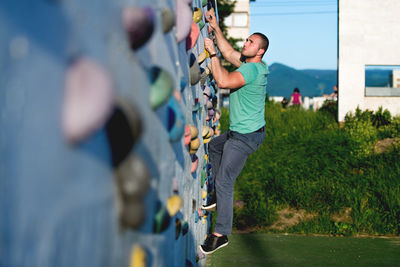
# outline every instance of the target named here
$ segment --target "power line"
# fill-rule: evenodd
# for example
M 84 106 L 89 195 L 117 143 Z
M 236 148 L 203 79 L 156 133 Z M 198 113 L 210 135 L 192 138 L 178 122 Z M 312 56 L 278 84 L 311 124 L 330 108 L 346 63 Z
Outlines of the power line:
M 306 7 L 313 6 L 335 6 L 338 4 L 336 3 L 319 3 L 321 4 L 315 3 L 301 3 L 297 4 L 289 3 L 279 3 L 275 4 L 271 3 L 271 4 L 262 5 L 262 4 L 254 6 L 253 6 L 254 8 L 261 7 L 274 7 L 285 6 L 283 7 L 292 6 L 297 6 L 295 7 L 301 6 L 299 7 L 308 6 Z
M 323 6 L 336 5 L 338 4 L 337 0 L 335 0 L 333 1 L 307 1 L 297 1 L 291 2 L 287 1 L 273 2 L 263 2 L 261 3 L 257 2 L 253 4 L 251 4 L 254 8 L 259 7 L 265 7 L 284 6 Z
M 325 11 L 307 12 L 292 12 L 274 13 L 252 13 L 249 15 L 254 16 L 276 16 L 293 15 L 298 15 L 315 14 L 330 14 L 337 13 L 337 9 L 336 11 Z
M 321 4 L 328 3 L 335 3 L 339 2 L 337 0 L 321 1 L 316 1 L 312 0 L 308 1 L 306 0 L 302 0 L 300 1 L 286 1 L 266 2 L 262 2 L 258 1 L 253 3 L 251 2 L 250 1 L 251 5 L 268 4 L 303 4 L 312 3 L 316 4 L 321 3 Z

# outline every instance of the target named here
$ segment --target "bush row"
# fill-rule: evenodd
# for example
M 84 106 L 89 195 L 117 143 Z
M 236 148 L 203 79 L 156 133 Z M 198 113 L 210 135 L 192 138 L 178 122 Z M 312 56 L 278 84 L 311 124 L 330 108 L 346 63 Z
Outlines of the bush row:
M 352 234 L 356 233 L 400 235 L 400 154 L 399 147 L 395 141 L 385 153 L 374 153 L 374 147 L 378 140 L 397 137 L 400 133 L 400 118 L 396 117 L 392 118 L 388 111 L 380 109 L 376 112 L 356 110 L 354 114 L 348 114 L 342 127 L 336 122 L 335 109 L 331 106 L 318 111 L 295 109 L 282 109 L 279 104 L 268 102 L 266 106 L 266 139 L 257 152 L 250 156 L 235 185 L 235 199 L 245 202 L 244 207 L 235 208 L 234 226 L 239 229 L 251 227 L 266 229 L 278 219 L 277 211 L 289 207 L 299 210 L 304 209 L 315 217 L 284 230 L 297 233 Z M 228 126 L 228 111 L 223 109 L 221 122 L 224 131 Z M 345 210 L 351 211 L 348 219 L 336 219 Z

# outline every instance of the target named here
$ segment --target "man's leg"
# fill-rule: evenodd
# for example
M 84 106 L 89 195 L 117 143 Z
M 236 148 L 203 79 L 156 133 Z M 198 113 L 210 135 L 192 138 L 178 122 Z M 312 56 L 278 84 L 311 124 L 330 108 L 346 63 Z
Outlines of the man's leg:
M 223 152 L 223 149 L 229 133 L 229 131 L 228 131 L 217 137 L 211 140 L 209 144 L 209 156 L 212 169 L 212 185 L 215 187 L 211 189 L 210 195 L 210 199 L 208 199 L 207 204 L 203 205 L 202 204 L 202 209 L 209 211 L 211 211 L 215 210 L 216 206 L 216 201 L 215 182 L 215 178 L 218 171 L 222 156 Z
M 258 149 L 265 137 L 264 131 L 247 134 L 241 134 L 233 132 L 228 132 L 218 167 L 218 171 L 215 177 L 215 190 L 217 194 L 218 205 L 217 207 L 218 213 L 214 233 L 208 236 L 203 245 L 200 246 L 200 250 L 205 254 L 210 254 L 228 244 L 228 240 L 227 235 L 230 235 L 232 231 L 233 207 L 233 194 L 234 184 L 236 179 L 240 173 L 249 155 Z
M 233 210 L 233 196 L 234 184 L 244 165 L 249 155 L 255 151 L 248 145 L 242 141 L 235 138 L 229 138 L 226 142 L 224 148 L 218 171 L 215 181 L 215 187 L 218 201 L 217 208 L 218 212 L 214 232 L 223 235 L 230 235 L 232 230 Z
M 213 183 L 215 187 L 215 178 L 218 172 L 222 156 L 225 143 L 227 141 L 229 130 L 221 135 L 214 138 L 210 141 L 208 146 L 209 158 L 212 169 L 212 173 Z

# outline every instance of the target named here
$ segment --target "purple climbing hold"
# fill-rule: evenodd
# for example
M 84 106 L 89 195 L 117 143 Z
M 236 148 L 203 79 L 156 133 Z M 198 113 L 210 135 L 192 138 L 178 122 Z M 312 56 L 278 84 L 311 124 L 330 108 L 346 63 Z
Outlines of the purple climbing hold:
M 154 11 L 149 7 L 144 8 L 136 7 L 127 7 L 123 9 L 122 16 L 122 22 L 129 41 L 130 47 L 135 50 L 144 45 L 150 38 L 154 30 L 154 24 L 155 18 Z

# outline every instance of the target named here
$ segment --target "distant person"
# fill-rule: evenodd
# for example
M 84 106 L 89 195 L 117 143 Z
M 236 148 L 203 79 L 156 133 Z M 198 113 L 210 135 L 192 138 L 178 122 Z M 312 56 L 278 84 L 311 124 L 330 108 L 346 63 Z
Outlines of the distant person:
M 291 98 L 289 102 L 289 106 L 295 106 L 300 107 L 298 106 L 302 105 L 302 97 L 300 93 L 300 90 L 297 88 L 295 88 L 291 96 Z
M 328 95 L 324 95 L 327 100 L 337 100 L 338 94 L 338 89 L 337 85 L 334 85 L 333 87 L 333 91 L 332 93 Z
M 288 102 L 286 98 L 284 97 L 281 102 L 282 108 L 285 109 L 286 109 L 286 108 L 288 104 Z

